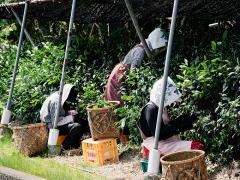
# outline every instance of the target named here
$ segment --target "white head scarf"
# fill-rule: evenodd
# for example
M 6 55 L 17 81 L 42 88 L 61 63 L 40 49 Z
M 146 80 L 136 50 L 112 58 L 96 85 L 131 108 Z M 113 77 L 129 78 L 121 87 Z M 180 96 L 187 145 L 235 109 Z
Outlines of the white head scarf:
M 153 50 L 159 48 L 166 46 L 166 42 L 168 41 L 166 35 L 164 34 L 164 30 L 159 28 L 156 28 L 156 29 L 152 31 L 149 35 L 147 40 L 150 42 L 151 46 L 151 47 Z
M 168 106 L 168 105 L 172 104 L 172 103 L 180 100 L 181 94 L 179 90 L 177 89 L 175 84 L 171 78 L 169 76 L 167 80 L 167 81 L 165 97 L 164 103 L 164 107 Z M 154 102 L 158 107 L 160 103 L 160 100 L 162 92 L 163 78 L 162 78 L 160 79 L 154 83 L 153 87 L 150 94 L 150 101 Z
M 62 103 L 62 107 L 63 105 L 69 96 L 71 89 L 75 86 L 70 84 L 65 84 L 63 88 L 62 100 L 61 105 Z

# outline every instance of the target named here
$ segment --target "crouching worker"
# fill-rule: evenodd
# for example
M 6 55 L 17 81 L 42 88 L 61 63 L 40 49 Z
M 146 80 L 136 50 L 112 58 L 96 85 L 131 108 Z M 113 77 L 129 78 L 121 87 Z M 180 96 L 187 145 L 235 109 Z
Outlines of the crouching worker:
M 193 121 L 197 119 L 197 115 L 182 115 L 175 119 L 170 119 L 167 110 L 167 106 L 171 104 L 180 100 L 181 94 L 176 87 L 174 82 L 168 77 L 166 88 L 166 91 L 164 104 L 164 108 L 162 116 L 162 120 L 159 141 L 158 148 L 161 152 L 161 156 L 179 151 L 189 150 L 193 149 L 204 150 L 204 146 L 201 142 L 187 141 L 181 140 L 177 135 L 178 133 L 183 132 L 192 128 Z M 140 121 L 139 119 L 138 123 L 138 127 L 140 131 L 143 142 L 143 147 L 144 155 L 148 158 L 149 154 L 149 150 L 153 148 L 155 132 L 159 105 L 160 104 L 160 100 L 162 88 L 162 83 L 163 79 L 160 79 L 154 84 L 150 94 L 150 102 L 146 104 L 141 113 Z
M 78 148 L 80 145 L 80 139 L 82 136 L 83 132 L 81 127 L 79 123 L 74 123 L 74 121 L 76 121 L 78 117 L 78 112 L 74 110 L 71 109 L 71 107 L 72 103 L 76 102 L 77 94 L 77 92 L 74 85 L 66 84 L 65 84 L 63 89 L 62 100 L 60 107 L 59 118 L 59 122 L 57 123 L 57 127 L 59 130 L 59 135 L 68 135 L 65 139 L 62 144 L 64 149 L 69 149 Z M 40 117 L 41 121 L 47 123 L 49 129 L 53 128 L 53 124 L 55 119 L 55 115 L 59 98 L 59 91 L 57 91 L 50 95 L 44 102 L 40 111 Z
M 133 72 L 135 68 L 140 66 L 143 60 L 145 55 L 145 51 L 144 48 L 142 44 L 138 44 L 132 48 L 127 54 L 122 62 L 116 65 L 112 71 L 108 79 L 105 91 L 105 95 L 104 100 L 107 101 L 120 101 L 123 106 L 124 102 L 119 91 L 121 87 L 121 83 L 123 79 L 126 75 L 129 68 L 131 72 Z M 153 50 L 162 48 L 166 46 L 167 39 L 165 35 L 163 30 L 159 28 L 157 28 L 151 32 L 146 40 L 146 42 L 150 51 L 154 51 Z
M 121 105 L 124 105 L 124 100 L 120 97 L 122 96 L 120 90 L 122 85 L 122 81 L 127 74 L 129 70 L 132 72 L 136 69 L 135 68 L 140 66 L 143 60 L 145 55 L 145 51 L 143 45 L 140 43 L 133 47 L 127 54 L 124 58 L 123 62 L 120 63 L 115 66 L 110 75 L 108 79 L 105 91 L 105 95 L 104 100 L 107 101 L 120 101 Z M 151 32 L 146 40 L 147 45 L 150 51 L 163 48 L 166 46 L 167 39 L 165 35 L 163 30 L 159 28 L 157 28 Z M 126 139 L 126 141 L 128 141 L 128 137 L 130 133 L 128 128 L 126 127 L 122 127 L 122 130 L 120 134 L 120 139 Z M 125 140 L 123 140 L 122 142 L 123 144 Z

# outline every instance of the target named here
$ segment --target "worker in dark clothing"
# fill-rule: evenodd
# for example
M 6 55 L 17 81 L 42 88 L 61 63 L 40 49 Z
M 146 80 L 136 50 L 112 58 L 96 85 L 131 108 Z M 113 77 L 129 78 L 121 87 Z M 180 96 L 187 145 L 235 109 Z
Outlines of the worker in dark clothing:
M 175 85 L 171 78 L 168 77 L 165 97 L 164 104 L 164 108 L 162 116 L 162 120 L 158 147 L 162 154 L 163 155 L 179 151 L 195 149 L 204 150 L 204 146 L 202 143 L 193 141 L 185 141 L 180 139 L 176 134 L 183 132 L 192 128 L 193 121 L 197 119 L 197 115 L 182 115 L 175 119 L 171 120 L 168 115 L 167 109 L 166 107 L 171 104 L 180 100 L 181 94 Z M 163 79 L 160 79 L 154 84 L 150 94 L 150 103 L 146 104 L 141 113 L 140 121 L 138 121 L 138 125 L 143 141 L 143 147 L 146 157 L 148 157 L 149 151 L 153 146 L 154 139 L 157 120 L 158 110 L 159 107 L 162 87 L 162 83 Z
M 57 127 L 59 130 L 59 135 L 67 135 L 66 139 L 64 140 L 62 144 L 64 149 L 68 149 L 77 148 L 80 146 L 80 138 L 81 138 L 83 134 L 83 130 L 79 123 L 75 123 L 75 122 L 78 118 L 78 113 L 76 110 L 72 110 L 71 107 L 71 103 L 76 102 L 77 94 L 77 92 L 74 85 L 66 84 L 65 84 L 63 89 L 62 100 L 60 107 L 59 118 L 59 122 L 57 123 Z M 50 95 L 44 102 L 40 111 L 40 119 L 48 125 L 48 128 L 53 128 L 53 123 L 55 119 L 55 117 L 57 106 L 59 99 L 59 91 L 57 91 Z

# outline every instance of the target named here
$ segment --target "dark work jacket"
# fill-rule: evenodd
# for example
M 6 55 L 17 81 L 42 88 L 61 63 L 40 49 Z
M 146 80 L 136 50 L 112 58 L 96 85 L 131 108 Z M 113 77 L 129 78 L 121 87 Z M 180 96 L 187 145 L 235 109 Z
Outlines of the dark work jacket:
M 155 136 L 156 122 L 157 124 L 158 107 L 153 103 L 151 102 L 146 105 L 145 106 L 142 110 L 140 118 L 138 122 L 138 127 L 141 133 L 142 138 L 150 137 Z M 164 140 L 172 136 L 189 129 L 192 127 L 192 120 L 196 118 L 194 117 L 196 116 L 182 115 L 177 118 L 173 120 L 170 120 L 168 124 L 164 124 L 163 120 L 161 123 L 161 127 L 159 140 Z

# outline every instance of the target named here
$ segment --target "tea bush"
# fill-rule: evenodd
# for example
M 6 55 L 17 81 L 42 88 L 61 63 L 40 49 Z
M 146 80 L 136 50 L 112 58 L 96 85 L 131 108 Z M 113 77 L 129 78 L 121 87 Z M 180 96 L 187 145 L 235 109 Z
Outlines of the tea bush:
M 20 61 L 17 75 L 15 85 L 12 102 L 12 106 L 14 117 L 18 120 L 25 121 L 26 123 L 33 122 L 37 122 L 39 119 L 39 110 L 41 107 L 41 105 L 48 95 L 53 91 L 58 89 L 61 72 L 61 62 L 63 55 L 63 51 L 62 47 L 57 47 L 52 45 L 48 43 L 43 43 L 43 48 L 33 48 L 25 51 L 20 59 Z M 8 91 L 10 87 L 11 80 L 13 68 L 12 69 L 15 59 L 16 47 L 11 45 L 6 48 L 5 47 L 0 55 L 0 62 L 1 80 L 0 89 L 2 96 L 0 97 L 0 101 L 6 102 L 8 98 Z
M 89 104 L 93 104 L 103 99 L 104 88 L 108 76 L 114 64 L 120 62 L 121 59 L 116 58 L 116 53 L 119 58 L 124 56 L 121 53 L 131 45 L 135 37 L 127 39 L 133 31 L 112 26 L 112 35 L 110 38 L 106 33 L 106 31 L 102 31 L 102 41 L 99 41 L 99 35 L 94 31 L 91 36 L 88 36 L 88 29 L 92 27 L 86 24 L 83 31 L 78 32 L 75 25 L 70 51 L 67 68 L 67 72 L 66 83 L 72 83 L 76 85 L 81 97 L 79 98 L 78 109 L 82 120 L 87 120 L 86 108 Z M 39 43 L 36 48 L 31 47 L 28 42 L 24 42 L 19 65 L 12 102 L 13 119 L 17 119 L 26 123 L 30 123 L 39 121 L 39 111 L 43 102 L 49 94 L 59 89 L 60 76 L 64 54 L 64 43 L 66 39 L 66 34 L 57 32 L 57 27 L 54 32 L 47 32 L 47 27 L 40 27 L 44 34 L 49 34 L 46 39 L 48 41 L 54 41 L 54 43 L 47 42 Z M 0 101 L 6 103 L 8 96 L 16 53 L 16 46 L 11 44 L 10 40 L 5 39 L 11 35 L 12 39 L 17 39 L 17 33 L 12 33 L 17 29 L 15 25 L 0 23 L 4 27 L 0 32 L 0 46 L 1 50 L 0 57 L 0 92 L 1 94 Z M 109 46 L 109 44 L 114 42 L 120 31 L 126 38 L 120 39 L 119 43 L 115 43 L 115 45 Z M 66 23 L 56 23 L 55 25 L 60 26 L 64 32 L 67 28 Z M 35 35 L 33 32 L 33 39 L 39 39 L 39 34 Z M 56 34 L 60 35 L 56 39 Z M 121 47 L 119 44 L 125 44 Z
M 4 105 L 1 101 L 0 104 L 0 116 L 2 116 L 2 112 L 4 107 Z
M 240 82 L 239 46 L 239 40 L 234 33 L 230 34 L 226 30 L 219 39 L 219 42 L 209 41 L 209 45 L 207 45 L 202 53 L 196 53 L 194 59 L 187 60 L 175 61 L 176 58 L 182 55 L 177 53 L 172 57 L 173 64 L 178 64 L 179 69 L 174 72 L 172 67 L 170 76 L 175 80 L 182 93 L 182 102 L 171 106 L 169 110 L 172 119 L 184 113 L 192 114 L 193 113 L 200 113 L 200 118 L 194 122 L 194 128 L 180 135 L 185 139 L 201 141 L 206 145 L 207 152 L 211 159 L 228 159 L 233 157 L 237 158 L 239 153 L 240 147 L 239 139 L 240 137 L 239 119 L 240 113 L 240 106 L 239 102 L 240 94 Z M 139 118 L 141 109 L 149 100 L 150 89 L 155 81 L 161 77 L 162 73 L 161 65 L 157 68 L 150 65 L 145 65 L 133 73 L 131 73 L 127 76 L 122 88 L 123 98 L 126 102 L 125 106 L 119 110 L 119 114 L 122 118 L 122 122 L 117 125 L 120 126 L 126 124 L 129 128 L 131 132 L 131 138 L 136 143 L 142 142 L 136 129 L 136 122 Z
M 240 85 L 239 76 L 240 65 L 237 57 L 235 53 L 239 50 L 237 46 L 233 47 L 233 44 L 228 44 L 226 37 L 226 31 L 223 35 L 222 41 L 219 43 L 212 41 L 211 45 L 211 49 L 204 57 L 197 57 L 190 65 L 187 60 L 180 67 L 182 74 L 177 76 L 180 81 L 179 85 L 183 93 L 183 103 L 178 108 L 178 112 L 199 112 L 201 115 L 200 119 L 195 122 L 194 126 L 194 130 L 184 133 L 185 137 L 196 139 L 204 142 L 211 156 L 226 159 L 231 157 L 235 154 L 239 153 L 239 144 L 238 140 L 240 136 L 239 121 L 239 107 L 240 109 L 239 99 L 240 95 L 239 90 Z M 232 43 L 236 45 L 239 39 Z M 227 48 L 228 53 L 225 52 Z
M 221 29 L 217 31 L 209 29 L 204 26 L 193 26 L 186 23 L 176 31 L 169 76 L 175 81 L 183 94 L 181 103 L 171 106 L 169 110 L 171 118 L 175 118 L 181 114 L 197 112 L 201 114 L 200 118 L 194 122 L 194 129 L 181 134 L 182 138 L 205 142 L 207 153 L 214 158 L 225 158 L 236 157 L 240 144 L 238 140 L 240 136 L 239 123 L 239 100 L 240 96 L 239 92 L 239 59 L 240 49 L 239 34 L 238 29 L 230 28 L 226 31 Z M 87 124 L 87 114 L 86 107 L 90 104 L 94 104 L 103 100 L 105 86 L 109 75 L 115 64 L 119 63 L 134 44 L 139 41 L 132 26 L 126 27 L 112 25 L 110 35 L 108 35 L 106 26 L 100 23 L 101 37 L 97 29 L 90 35 L 91 25 L 76 25 L 73 32 L 73 37 L 68 61 L 66 82 L 75 84 L 79 92 L 77 108 L 80 114 L 81 121 Z M 25 42 L 19 66 L 19 70 L 14 91 L 12 108 L 14 118 L 29 123 L 39 121 L 39 111 L 43 102 L 50 93 L 59 89 L 60 76 L 64 54 L 64 45 L 67 35 L 61 32 L 67 31 L 66 23 L 55 23 L 52 31 L 48 33 L 48 27 L 39 27 L 45 36 L 40 36 L 33 33 L 33 38 L 48 42 L 39 44 L 38 48 L 33 48 Z M 130 138 L 134 144 L 141 144 L 141 139 L 136 124 L 140 116 L 141 110 L 149 100 L 151 88 L 154 82 L 162 76 L 166 52 L 159 53 L 153 52 L 151 59 L 145 58 L 142 67 L 138 68 L 133 72 L 128 74 L 122 84 L 121 92 L 125 101 L 125 105 L 117 110 L 121 120 L 117 123 L 118 127 L 128 126 L 130 133 Z M 0 33 L 0 95 L 0 102 L 6 103 L 11 80 L 16 51 L 16 47 L 5 38 L 11 36 L 11 40 L 16 38 L 15 25 L 9 26 L 10 36 L 6 33 Z M 145 33 L 153 30 L 147 28 Z M 83 29 L 80 32 L 79 27 Z

